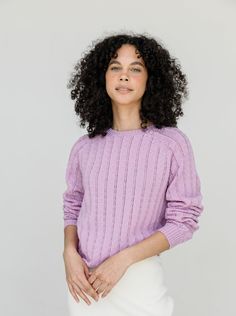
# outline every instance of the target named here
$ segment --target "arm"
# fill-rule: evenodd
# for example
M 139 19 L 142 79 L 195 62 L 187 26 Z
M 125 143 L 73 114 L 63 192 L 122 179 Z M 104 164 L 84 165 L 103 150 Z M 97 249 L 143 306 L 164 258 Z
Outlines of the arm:
M 64 250 L 63 254 L 67 253 L 65 252 L 72 253 L 75 251 L 77 252 L 77 245 L 79 241 L 78 239 L 77 232 L 77 227 L 74 225 L 67 225 L 64 229 Z
M 79 241 L 77 234 L 77 220 L 82 203 L 84 192 L 82 184 L 82 175 L 80 170 L 79 159 L 80 142 L 78 140 L 73 146 L 70 153 L 67 165 L 66 172 L 66 176 L 65 176 L 67 187 L 63 195 L 63 200 L 64 238 L 64 251 L 72 251 L 77 250 L 77 245 Z
M 200 187 L 200 180 L 196 168 L 194 156 L 191 144 L 188 138 L 185 134 L 180 134 L 177 142 L 173 149 L 170 174 L 168 186 L 166 192 L 166 207 L 164 216 L 166 221 L 164 225 L 158 229 L 155 233 L 144 240 L 132 246 L 122 250 L 122 253 L 129 264 L 160 253 L 192 238 L 194 232 L 199 229 L 198 222 L 198 218 L 203 210 L 201 190 Z
M 138 243 L 134 245 L 124 249 L 120 252 L 122 257 L 123 256 L 126 261 L 128 266 L 132 265 L 134 263 L 149 257 L 159 254 L 164 251 L 170 248 L 169 245 L 168 241 L 163 233 L 159 232 L 155 232 L 155 233 Z

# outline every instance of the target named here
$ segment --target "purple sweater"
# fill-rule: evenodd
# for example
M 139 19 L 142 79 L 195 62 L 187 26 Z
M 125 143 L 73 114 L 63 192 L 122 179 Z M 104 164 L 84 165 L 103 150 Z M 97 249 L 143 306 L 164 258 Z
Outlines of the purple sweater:
M 89 267 L 93 268 L 109 257 L 124 249 L 137 243 L 158 231 L 162 232 L 166 237 L 171 248 L 192 238 L 193 233 L 198 229 L 198 218 L 203 210 L 200 180 L 196 168 L 193 150 L 189 139 L 178 127 L 166 127 L 159 129 L 150 124 L 145 131 L 141 129 L 118 131 L 110 128 L 104 138 L 100 135 L 90 139 L 87 134 L 80 136 L 73 146 L 69 155 L 65 176 L 67 187 L 63 194 L 64 226 L 71 225 L 77 226 L 77 232 L 79 240 L 77 250 Z

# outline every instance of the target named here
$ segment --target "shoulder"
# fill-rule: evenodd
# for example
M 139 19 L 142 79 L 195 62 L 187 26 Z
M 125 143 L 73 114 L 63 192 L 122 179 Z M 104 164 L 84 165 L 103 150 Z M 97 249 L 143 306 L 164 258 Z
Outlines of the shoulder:
M 82 148 L 88 143 L 90 139 L 89 140 L 88 134 L 84 134 L 86 135 L 83 135 L 76 139 L 77 140 L 73 142 L 72 145 L 71 149 L 71 153 L 79 153 Z
M 177 145 L 182 145 L 190 141 L 189 137 L 187 136 L 185 132 L 183 132 L 180 128 L 176 127 L 164 127 L 160 129 L 156 129 L 160 135 L 162 135 L 165 140 L 170 146 Z
M 192 146 L 191 141 L 188 135 L 179 128 L 177 127 L 164 127 L 160 129 L 155 128 L 159 134 L 163 139 L 163 140 L 168 146 L 170 148 L 174 155 L 183 155 L 192 154 Z

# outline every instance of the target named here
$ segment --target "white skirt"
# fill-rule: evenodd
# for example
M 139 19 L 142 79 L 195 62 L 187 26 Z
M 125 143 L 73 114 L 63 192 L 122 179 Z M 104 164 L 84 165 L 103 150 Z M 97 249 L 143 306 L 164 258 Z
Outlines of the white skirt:
M 70 316 L 147 316 L 173 316 L 174 302 L 172 297 L 168 294 L 168 290 L 165 284 L 165 272 L 164 272 L 160 256 L 155 255 L 132 264 L 121 278 L 104 298 L 101 297 L 102 293 L 99 295 L 99 299 L 97 302 L 87 294 L 86 295 L 92 304 L 88 305 L 80 296 L 79 298 L 80 302 L 77 303 L 67 287 L 67 294 L 69 313 Z

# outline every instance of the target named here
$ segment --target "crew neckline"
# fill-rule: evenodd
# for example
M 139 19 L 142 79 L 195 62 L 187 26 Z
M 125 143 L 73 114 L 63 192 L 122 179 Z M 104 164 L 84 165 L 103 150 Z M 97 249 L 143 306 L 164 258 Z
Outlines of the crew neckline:
M 107 130 L 107 134 L 111 135 L 124 136 L 132 135 L 136 135 L 148 132 L 149 131 L 154 128 L 154 124 L 151 124 L 144 129 L 141 128 L 141 127 L 137 129 L 127 130 L 116 130 L 112 128 L 110 128 Z

